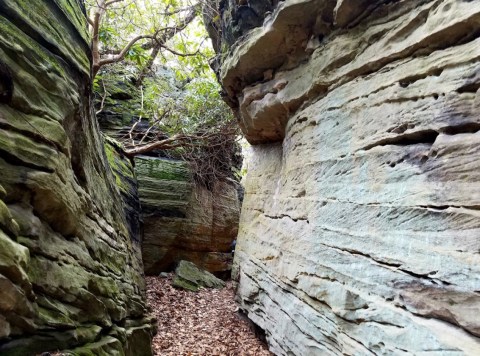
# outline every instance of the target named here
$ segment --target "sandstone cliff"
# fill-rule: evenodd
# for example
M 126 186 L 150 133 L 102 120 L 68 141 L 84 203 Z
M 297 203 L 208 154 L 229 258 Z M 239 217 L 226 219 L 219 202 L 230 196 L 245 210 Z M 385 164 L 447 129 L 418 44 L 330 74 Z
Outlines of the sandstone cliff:
M 239 283 L 238 302 L 252 320 L 265 330 L 271 349 L 278 355 L 336 355 L 399 354 L 478 355 L 480 351 L 480 159 L 480 1 L 419 1 L 284 0 L 271 12 L 257 13 L 252 6 L 222 1 L 222 50 L 234 43 L 228 51 L 222 54 L 219 76 L 248 140 L 255 145 L 248 173 L 234 268 Z M 244 25 L 244 14 L 255 12 L 257 20 Z
M 73 349 L 74 354 L 117 355 L 150 355 L 151 323 L 146 317 L 143 274 L 138 231 L 138 219 L 135 215 L 135 184 L 132 167 L 111 146 L 107 146 L 115 172 L 109 167 L 98 127 L 90 106 L 90 55 L 88 35 L 82 0 L 38 0 L 28 1 L 4 0 L 0 3 L 0 217 L 0 355 L 30 355 L 49 350 Z
M 162 271 L 172 270 L 178 261 L 185 260 L 193 262 L 201 268 L 221 275 L 230 272 L 232 263 L 231 248 L 232 241 L 236 238 L 240 211 L 237 193 L 235 186 L 229 183 L 217 182 L 211 191 L 193 181 L 187 162 L 149 157 L 140 157 L 135 159 L 135 168 L 138 178 L 144 230 L 144 238 L 142 246 L 146 274 L 157 274 Z

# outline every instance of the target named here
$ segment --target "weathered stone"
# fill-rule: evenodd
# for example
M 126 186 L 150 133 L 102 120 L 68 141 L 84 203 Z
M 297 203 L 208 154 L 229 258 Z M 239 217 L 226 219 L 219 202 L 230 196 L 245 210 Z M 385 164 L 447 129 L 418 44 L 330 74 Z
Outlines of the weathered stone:
M 142 234 L 140 225 L 141 221 L 140 214 L 141 210 L 138 192 L 137 181 L 132 163 L 123 153 L 123 149 L 118 142 L 104 135 L 106 141 L 104 146 L 108 161 L 114 175 L 116 184 L 120 191 L 124 205 L 124 212 L 127 219 L 127 225 L 131 239 L 135 240 L 140 243 Z
M 19 228 L 18 224 L 13 218 L 8 208 L 3 201 L 0 200 L 0 228 L 4 229 L 5 230 L 10 234 L 14 236 L 18 236 L 19 232 Z
M 80 345 L 95 339 L 99 337 L 101 328 L 97 326 L 88 326 L 84 327 L 80 327 L 74 330 L 65 330 L 61 332 L 55 331 L 44 331 L 38 334 L 23 338 L 18 338 L 3 344 L 0 349 L 3 354 L 10 356 L 36 355 L 42 352 L 42 350 L 62 350 L 74 345 Z M 120 347 L 118 348 L 121 350 L 122 345 L 117 339 L 116 341 Z M 106 338 L 102 338 L 100 342 L 102 342 Z
M 5 198 L 7 194 L 4 188 L 0 185 L 0 199 L 3 199 L 1 200 L 5 199 Z
M 149 325 L 153 322 L 150 320 L 141 326 L 128 328 L 126 331 L 126 336 L 127 340 L 125 352 L 125 356 L 132 356 L 143 355 L 148 356 L 152 355 L 151 338 L 152 330 Z
M 479 354 L 480 270 L 479 174 L 480 170 L 480 95 L 480 2 L 444 1 L 312 1 L 286 0 L 277 7 L 269 20 L 237 42 L 223 61 L 221 79 L 231 103 L 238 103 L 237 114 L 248 140 L 254 144 L 246 181 L 246 187 L 234 264 L 234 275 L 239 282 L 237 300 L 250 318 L 265 331 L 272 351 L 278 355 L 381 354 Z M 299 41 L 287 42 L 293 28 L 300 29 Z
M 91 107 L 90 40 L 82 1 L 52 0 L 38 0 L 28 1 L 6 0 L 0 2 L 0 68 L 11 76 L 13 94 L 9 100 L 0 100 L 0 355 L 34 355 L 45 351 L 71 349 L 93 343 L 113 343 L 118 354 L 129 354 L 147 355 L 151 353 L 145 340 L 151 336 L 151 321 L 144 318 L 146 312 L 143 267 L 141 258 L 138 216 L 129 215 L 131 203 L 127 198 L 135 195 L 133 169 L 130 163 L 115 152 L 109 151 L 108 158 L 112 158 L 113 172 L 108 163 L 103 141 Z M 123 327 L 131 319 L 142 320 L 143 324 L 134 326 L 146 330 L 136 350 L 135 333 L 125 330 L 122 340 L 106 335 L 115 327 Z
M 0 230 L 0 273 L 7 277 L 11 281 L 20 285 L 27 295 L 31 295 L 32 287 L 27 274 L 27 269 L 30 259 L 29 250 L 25 247 L 15 242 Z
M 217 273 L 230 271 L 232 259 L 230 251 L 230 247 L 237 234 L 239 214 L 239 203 L 236 189 L 231 183 L 217 182 L 212 191 L 192 182 L 191 173 L 186 162 L 145 157 L 135 159 L 135 168 L 138 178 L 144 228 L 143 256 L 146 273 L 158 275 L 161 271 L 172 270 L 180 260 L 187 260 L 197 264 L 200 268 Z
M 334 15 L 335 25 L 342 27 L 352 27 L 356 24 L 361 20 L 361 16 L 369 6 L 377 6 L 380 1 L 362 0 L 338 0 L 334 11 Z
M 175 288 L 180 288 L 196 292 L 202 288 L 213 288 L 220 289 L 226 286 L 224 282 L 207 271 L 199 269 L 194 263 L 186 261 L 180 261 L 176 269 L 172 284 Z

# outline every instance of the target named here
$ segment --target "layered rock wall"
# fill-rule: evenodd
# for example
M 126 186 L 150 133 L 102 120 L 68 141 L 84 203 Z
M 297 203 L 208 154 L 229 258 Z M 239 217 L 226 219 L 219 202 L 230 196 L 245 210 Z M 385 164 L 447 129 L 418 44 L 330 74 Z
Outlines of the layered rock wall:
M 480 353 L 480 148 L 480 1 L 415 1 L 285 0 L 267 15 L 262 25 L 244 34 L 223 57 L 220 77 L 230 104 L 236 112 L 247 138 L 254 146 L 248 173 L 234 268 L 239 284 L 237 297 L 241 307 L 255 323 L 265 330 L 272 351 L 280 355 L 336 355 L 399 354 L 476 355 Z
M 237 235 L 240 210 L 236 188 L 233 184 L 224 182 L 217 182 L 211 191 L 193 181 L 191 172 L 187 163 L 183 161 L 145 157 L 138 157 L 135 161 L 135 170 L 138 176 L 140 197 L 142 208 L 144 238 L 143 243 L 143 255 L 146 274 L 152 274 L 172 270 L 179 261 L 186 260 L 193 262 L 201 268 L 222 275 L 230 272 L 232 264 L 231 245 Z
M 4 0 L 0 3 L 0 291 L 0 355 L 34 355 L 43 351 L 68 349 L 79 355 L 151 355 L 151 322 L 146 316 L 143 273 L 138 228 L 126 221 L 137 219 L 127 212 L 132 209 L 121 199 L 130 193 L 134 195 L 134 182 L 126 183 L 115 177 L 108 163 L 99 129 L 90 106 L 90 53 L 85 12 L 81 0 L 34 0 L 30 1 Z M 133 175 L 132 167 L 111 152 L 110 157 Z

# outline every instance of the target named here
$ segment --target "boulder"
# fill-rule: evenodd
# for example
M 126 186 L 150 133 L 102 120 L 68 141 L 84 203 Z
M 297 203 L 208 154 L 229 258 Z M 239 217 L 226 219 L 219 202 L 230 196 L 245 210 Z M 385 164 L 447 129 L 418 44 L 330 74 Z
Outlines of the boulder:
M 194 263 L 181 260 L 175 270 L 175 274 L 172 283 L 174 287 L 183 289 L 195 292 L 203 288 L 212 288 L 221 289 L 225 286 L 225 282 L 215 276 L 207 271 L 199 269 Z

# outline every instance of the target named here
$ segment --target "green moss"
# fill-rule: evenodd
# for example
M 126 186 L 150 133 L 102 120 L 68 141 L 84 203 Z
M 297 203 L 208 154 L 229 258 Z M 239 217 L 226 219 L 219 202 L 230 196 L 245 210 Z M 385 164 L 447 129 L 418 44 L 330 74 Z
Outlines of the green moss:
M 8 125 L 15 128 L 18 131 L 29 132 L 30 137 L 41 135 L 44 139 L 61 147 L 61 152 L 67 152 L 68 142 L 68 138 L 64 128 L 62 126 L 58 121 L 52 120 L 45 117 L 39 117 L 35 115 L 31 115 L 25 114 L 8 106 L 4 106 L 2 109 L 2 117 L 0 117 L 0 122 L 4 122 Z
M 49 170 L 54 171 L 57 167 L 58 152 L 48 146 L 44 145 L 16 132 L 4 130 L 0 131 L 0 147 L 23 162 Z
M 5 189 L 1 184 L 0 187 L 0 199 L 4 199 L 5 198 L 7 194 Z
M 17 243 L 11 239 L 0 229 L 0 273 L 7 277 L 14 282 L 24 286 L 24 287 L 29 288 L 29 280 L 26 271 L 30 258 L 29 250 L 25 247 Z
M 202 270 L 197 267 L 194 263 L 186 261 L 181 261 L 175 271 L 175 276 L 172 282 L 172 285 L 177 288 L 181 288 L 195 292 L 204 287 L 221 289 L 221 288 L 225 287 L 225 283 L 207 271 Z
M 199 290 L 204 287 L 202 287 L 197 284 L 190 282 L 190 281 L 177 278 L 177 279 L 174 280 L 172 285 L 177 288 L 188 290 L 194 292 L 200 291 Z
M 186 162 L 163 159 L 139 158 L 135 158 L 135 170 L 139 176 L 145 176 L 158 179 L 159 180 L 185 181 L 190 181 L 191 177 L 190 171 Z
M 19 232 L 19 227 L 18 223 L 14 220 L 8 208 L 4 203 L 4 202 L 0 200 L 0 228 L 4 229 L 5 230 L 9 233 L 14 236 L 18 236 Z M 1 254 L 1 249 L 0 251 L 0 256 Z
M 27 36 L 11 23 L 4 18 L 0 17 L 0 28 L 2 35 L 2 47 L 6 47 L 15 50 L 19 47 L 27 49 L 30 53 L 28 54 L 33 54 L 40 59 L 39 62 L 50 65 L 58 72 L 65 74 L 65 72 L 58 62 L 54 61 L 52 57 L 47 54 L 37 43 Z
M 88 75 L 89 74 L 90 62 L 86 51 L 78 50 L 80 47 L 88 48 L 88 41 L 78 41 L 77 33 L 85 33 L 85 22 L 81 23 L 78 18 L 72 23 L 68 23 L 58 18 L 62 11 L 65 16 L 70 12 L 81 13 L 78 3 L 74 5 L 76 9 L 67 9 L 73 5 L 68 3 L 64 0 L 60 4 L 60 8 L 51 6 L 51 2 L 47 1 L 4 0 L 2 5 L 16 13 L 33 28 L 37 30 L 39 34 L 50 43 L 55 43 L 56 46 L 65 57 L 81 71 Z M 70 16 L 66 16 L 70 22 L 74 19 Z M 51 18 L 57 18 L 58 22 L 52 22 Z M 61 31 L 59 31 L 59 23 L 63 24 Z
M 43 118 L 37 122 L 31 122 L 32 125 L 50 134 L 49 128 L 43 126 L 45 121 L 54 120 L 60 122 L 71 114 L 70 109 L 72 104 L 79 100 L 77 89 L 78 88 L 71 75 L 65 71 L 65 63 L 59 57 L 52 54 L 21 31 L 5 18 L 0 16 L 0 30 L 2 41 L 0 48 L 0 57 L 5 64 L 14 74 L 15 89 L 12 103 L 14 107 L 22 107 L 24 113 L 33 113 Z M 18 117 L 16 121 L 25 121 L 25 118 Z
M 125 193 L 129 193 L 132 188 L 128 180 L 135 180 L 135 176 L 133 168 L 127 158 L 122 157 L 119 152 L 121 152 L 122 148 L 121 144 L 115 140 L 108 136 L 104 135 L 105 140 L 104 145 L 106 156 L 113 173 L 115 177 L 115 182 L 119 189 Z
M 33 335 L 27 338 L 15 339 L 8 343 L 2 346 L 1 355 L 10 356 L 15 356 L 36 355 L 46 350 L 63 350 L 69 347 L 69 345 L 79 345 L 91 342 L 97 338 L 101 330 L 99 326 L 93 325 L 95 326 L 81 327 L 71 330 L 67 330 L 62 332 L 50 331 L 46 331 L 39 335 Z M 66 352 L 67 355 L 78 355 L 74 352 Z M 120 347 L 122 346 L 119 341 L 114 339 Z M 96 354 L 92 355 L 108 355 L 104 353 Z M 122 355 L 119 353 L 112 353 L 112 355 Z
M 67 316 L 57 311 L 52 310 L 39 306 L 37 309 L 39 319 L 50 326 L 61 328 L 67 326 L 71 327 L 75 326 L 75 322 Z
M 90 43 L 90 36 L 87 25 L 86 18 L 82 12 L 78 8 L 78 0 L 55 0 L 55 1 L 59 7 L 81 35 L 85 42 Z
M 124 151 L 124 147 L 122 143 L 112 137 L 105 134 L 102 134 L 103 140 L 104 138 L 105 143 L 107 143 L 114 147 L 115 149 Z
M 107 356 L 124 355 L 123 347 L 121 343 L 118 339 L 108 336 L 101 339 L 100 341 L 92 343 L 86 345 L 67 352 L 67 355 L 84 356 Z

